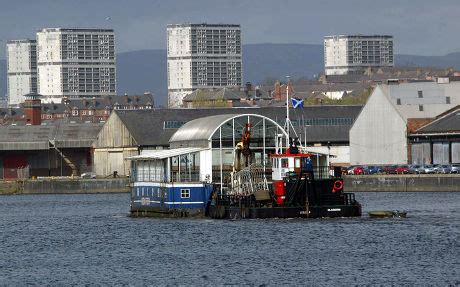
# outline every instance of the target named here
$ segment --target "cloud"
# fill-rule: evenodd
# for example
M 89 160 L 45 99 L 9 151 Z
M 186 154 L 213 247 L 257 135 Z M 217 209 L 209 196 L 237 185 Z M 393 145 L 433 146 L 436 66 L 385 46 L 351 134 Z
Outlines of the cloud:
M 205 0 L 176 0 L 162 1 L 140 0 L 135 1 L 121 0 L 63 0 L 59 1 L 49 0 L 33 1 L 21 0 L 3 2 L 0 7 L 0 26 L 9 28 L 0 30 L 0 39 L 5 42 L 9 39 L 33 38 L 36 30 L 47 27 L 106 27 L 115 28 L 118 52 L 145 49 L 165 48 L 166 38 L 165 31 L 167 23 L 201 22 L 216 23 L 241 23 L 244 43 L 322 43 L 323 35 L 336 34 L 374 34 L 381 33 L 395 35 L 395 53 L 426 54 L 440 55 L 455 51 L 460 45 L 460 38 L 452 36 L 458 34 L 460 23 L 457 19 L 460 14 L 460 7 L 457 0 L 441 0 L 436 2 L 429 0 L 418 0 L 415 5 L 413 1 L 391 0 L 382 1 L 354 0 L 334 0 L 316 1 L 294 0 L 231 0 L 227 1 Z M 0 45 L 0 58 L 4 57 L 4 45 Z

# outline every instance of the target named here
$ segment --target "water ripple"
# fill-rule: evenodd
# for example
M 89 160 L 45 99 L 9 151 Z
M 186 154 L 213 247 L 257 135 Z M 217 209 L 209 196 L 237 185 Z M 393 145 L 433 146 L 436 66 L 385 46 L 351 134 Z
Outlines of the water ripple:
M 128 217 L 129 197 L 125 194 L 0 196 L 0 285 L 95 285 L 250 285 L 265 286 L 288 285 L 459 285 L 459 277 L 460 193 L 358 193 L 356 198 L 363 203 L 364 211 L 380 209 L 396 209 L 409 211 L 407 219 L 372 219 L 368 217 L 345 219 L 286 220 L 282 219 L 229 221 L 205 219 L 141 219 Z

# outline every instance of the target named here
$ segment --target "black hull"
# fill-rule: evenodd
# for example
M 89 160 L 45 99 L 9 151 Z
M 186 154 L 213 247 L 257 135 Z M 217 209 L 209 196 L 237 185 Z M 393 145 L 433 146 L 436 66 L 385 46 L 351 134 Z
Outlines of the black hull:
M 346 217 L 357 217 L 361 216 L 361 205 L 344 205 L 340 206 L 334 205 L 336 206 L 311 206 L 308 211 L 303 207 L 246 207 L 216 206 L 209 206 L 209 217 L 216 219 L 250 219 L 285 218 L 323 218 Z
M 258 197 L 254 194 L 246 196 L 238 196 L 226 194 L 218 194 L 218 189 L 214 189 L 210 196 L 205 208 L 169 208 L 159 207 L 137 206 L 132 203 L 131 214 L 134 217 L 171 217 L 175 218 L 188 217 L 208 217 L 216 219 L 279 218 L 322 218 L 345 217 L 358 217 L 362 215 L 361 206 L 355 199 L 354 193 L 343 193 L 343 181 L 339 178 L 332 178 L 315 180 L 312 174 L 306 173 L 302 173 L 288 178 L 283 181 L 284 190 L 283 202 L 279 203 L 274 192 L 269 190 L 265 197 Z
M 130 214 L 131 217 L 145 217 L 168 218 L 205 218 L 205 209 L 174 209 L 152 208 L 143 208 L 131 209 Z

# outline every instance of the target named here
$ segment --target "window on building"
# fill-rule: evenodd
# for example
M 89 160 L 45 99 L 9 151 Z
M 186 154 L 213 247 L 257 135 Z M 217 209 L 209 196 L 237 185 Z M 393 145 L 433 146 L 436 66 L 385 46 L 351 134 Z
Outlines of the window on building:
M 397 100 L 397 105 L 401 105 L 401 100 L 399 97 Z
M 423 110 L 423 105 L 419 105 L 419 111 L 423 111 L 424 109 Z
M 450 97 L 446 97 L 446 104 L 451 104 L 451 100 Z
M 350 125 L 354 122 L 352 118 L 309 118 L 311 119 L 306 119 L 304 120 L 305 126 L 328 125 Z M 281 125 L 285 125 L 283 120 Z M 295 121 L 294 119 L 293 122 Z
M 190 189 L 181 189 L 181 198 L 183 199 L 190 198 Z
M 423 98 L 423 92 L 422 91 L 418 91 L 418 98 Z
M 164 129 L 178 129 L 187 122 L 185 121 L 164 121 Z

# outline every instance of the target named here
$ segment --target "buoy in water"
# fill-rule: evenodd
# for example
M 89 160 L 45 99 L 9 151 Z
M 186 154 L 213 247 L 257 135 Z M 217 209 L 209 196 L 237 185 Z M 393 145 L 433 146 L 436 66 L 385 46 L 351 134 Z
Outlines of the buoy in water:
M 369 216 L 373 218 L 404 218 L 407 216 L 407 212 L 399 211 L 397 210 L 393 211 L 389 211 L 384 210 L 380 211 L 372 211 L 368 212 Z

